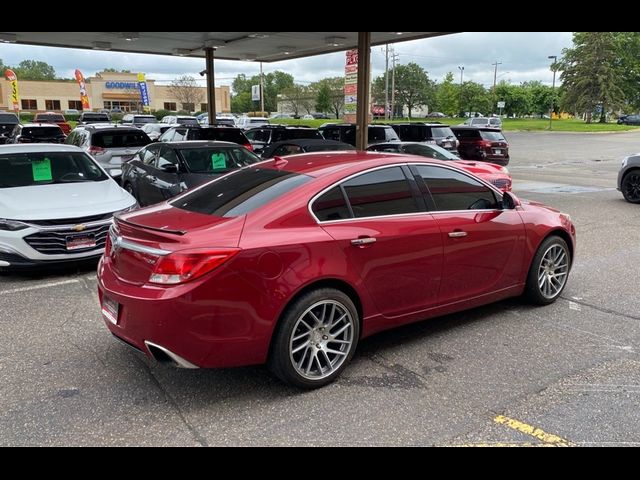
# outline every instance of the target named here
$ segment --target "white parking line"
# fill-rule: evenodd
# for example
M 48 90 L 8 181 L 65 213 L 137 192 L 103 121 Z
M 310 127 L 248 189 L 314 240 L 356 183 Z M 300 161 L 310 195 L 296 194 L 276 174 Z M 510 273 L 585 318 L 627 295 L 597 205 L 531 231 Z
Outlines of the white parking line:
M 71 279 L 69 280 L 60 281 L 56 282 L 53 282 L 37 285 L 26 287 L 17 288 L 8 290 L 0 291 L 0 296 L 8 294 L 16 293 L 34 290 L 52 287 L 81 282 L 77 279 Z

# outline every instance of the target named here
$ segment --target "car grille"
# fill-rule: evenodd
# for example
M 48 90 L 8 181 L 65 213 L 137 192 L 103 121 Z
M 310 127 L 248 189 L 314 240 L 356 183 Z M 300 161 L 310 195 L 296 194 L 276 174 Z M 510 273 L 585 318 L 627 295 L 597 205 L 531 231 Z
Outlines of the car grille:
M 29 220 L 24 222 L 32 225 L 47 226 L 56 226 L 61 225 L 72 226 L 94 222 L 102 220 L 107 220 L 114 216 L 112 212 L 103 214 L 91 216 L 76 218 L 59 219 L 47 220 Z
M 507 187 L 511 184 L 511 180 L 502 178 L 497 178 L 499 179 L 494 179 L 490 182 L 495 186 L 500 189 Z
M 50 255 L 82 253 L 90 251 L 99 250 L 105 248 L 106 239 L 111 222 L 105 224 L 87 228 L 79 232 L 67 228 L 58 230 L 52 230 L 35 233 L 24 238 L 27 244 L 40 253 Z M 77 249 L 70 251 L 66 249 L 67 241 L 67 237 L 80 236 L 86 236 L 89 235 L 94 235 L 96 245 L 93 247 Z

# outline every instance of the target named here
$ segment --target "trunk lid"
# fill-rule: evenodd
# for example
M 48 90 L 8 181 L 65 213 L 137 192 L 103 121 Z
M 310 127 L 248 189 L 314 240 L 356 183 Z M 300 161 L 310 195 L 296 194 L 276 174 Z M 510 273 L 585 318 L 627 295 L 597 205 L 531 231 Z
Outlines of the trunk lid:
M 110 234 L 111 244 L 109 258 L 114 274 L 122 281 L 137 285 L 147 284 L 159 258 L 177 251 L 196 248 L 219 247 L 237 247 L 245 220 L 245 216 L 227 218 L 214 216 L 178 209 L 166 204 L 153 207 L 115 218 L 115 225 Z

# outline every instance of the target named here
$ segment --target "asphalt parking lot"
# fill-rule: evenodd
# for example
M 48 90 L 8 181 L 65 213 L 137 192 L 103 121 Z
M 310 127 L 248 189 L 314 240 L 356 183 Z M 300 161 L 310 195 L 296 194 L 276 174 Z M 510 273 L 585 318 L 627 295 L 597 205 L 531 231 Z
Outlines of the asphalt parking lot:
M 541 201 L 571 214 L 577 228 L 578 247 L 573 269 L 562 298 L 549 307 L 533 307 L 516 299 L 396 329 L 364 340 L 350 366 L 336 383 L 317 391 L 303 392 L 284 386 L 261 367 L 215 370 L 181 370 L 150 364 L 110 336 L 99 313 L 94 270 L 90 267 L 59 272 L 0 276 L 0 445 L 156 445 L 160 446 L 277 445 L 557 445 L 640 445 L 640 311 L 636 284 L 640 262 L 640 207 L 626 203 L 614 187 L 622 156 L 640 151 L 640 132 L 608 134 L 509 133 L 515 193 L 524 198 Z

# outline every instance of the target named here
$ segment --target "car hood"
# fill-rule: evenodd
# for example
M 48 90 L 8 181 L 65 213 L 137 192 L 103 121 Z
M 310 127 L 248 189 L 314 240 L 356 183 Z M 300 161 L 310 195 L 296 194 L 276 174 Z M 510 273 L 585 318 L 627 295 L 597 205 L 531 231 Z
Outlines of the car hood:
M 0 189 L 0 217 L 17 220 L 43 220 L 73 218 L 89 216 L 112 212 L 128 208 L 135 203 L 135 199 L 125 191 L 112 179 L 99 182 L 73 183 L 61 184 L 41 185 Z

